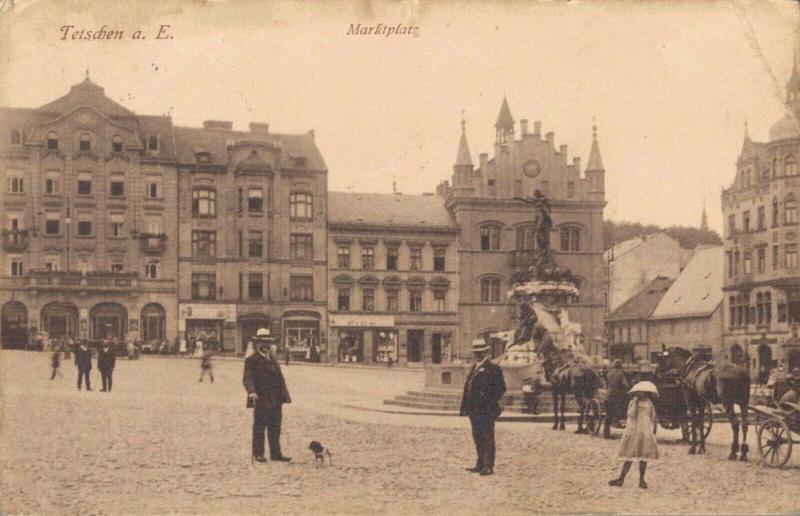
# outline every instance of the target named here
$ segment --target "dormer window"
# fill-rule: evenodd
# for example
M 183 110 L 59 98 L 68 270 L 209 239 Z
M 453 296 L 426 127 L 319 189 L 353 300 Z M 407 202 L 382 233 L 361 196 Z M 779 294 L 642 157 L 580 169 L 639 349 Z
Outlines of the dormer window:
M 90 134 L 84 133 L 80 135 L 79 144 L 79 151 L 91 151 L 91 139 Z
M 19 131 L 17 130 L 12 130 L 10 136 L 11 144 L 17 145 L 21 144 L 21 135 Z
M 46 147 L 47 145 L 47 150 L 58 150 L 58 142 L 59 142 L 57 133 L 53 132 L 49 132 L 47 136 Z
M 159 141 L 157 137 L 158 136 L 150 136 L 148 139 L 147 145 L 147 149 L 151 151 L 154 151 L 159 149 Z
M 112 140 L 112 148 L 113 152 L 118 153 L 122 152 L 123 150 L 123 143 L 122 139 L 119 135 L 115 135 Z

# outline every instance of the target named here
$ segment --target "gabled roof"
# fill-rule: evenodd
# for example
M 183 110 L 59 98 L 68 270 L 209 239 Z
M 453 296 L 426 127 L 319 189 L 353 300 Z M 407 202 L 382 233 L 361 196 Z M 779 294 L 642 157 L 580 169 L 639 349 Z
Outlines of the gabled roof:
M 629 299 L 609 314 L 605 320 L 609 321 L 642 320 L 649 318 L 675 280 L 660 276 L 656 278 L 638 293 Z
M 48 112 L 61 114 L 70 111 L 76 107 L 82 105 L 88 105 L 94 107 L 104 114 L 111 117 L 135 117 L 134 113 L 106 96 L 103 88 L 92 82 L 87 76 L 81 83 L 72 86 L 69 93 L 37 109 Z
M 457 225 L 444 204 L 444 200 L 440 196 L 428 195 L 384 194 L 362 193 L 328 192 L 328 217 L 329 223 L 343 223 L 361 225 L 443 227 L 457 229 Z
M 652 319 L 658 319 L 707 316 L 712 314 L 723 300 L 723 267 L 724 255 L 723 246 L 706 249 L 698 250 L 661 300 L 652 315 Z

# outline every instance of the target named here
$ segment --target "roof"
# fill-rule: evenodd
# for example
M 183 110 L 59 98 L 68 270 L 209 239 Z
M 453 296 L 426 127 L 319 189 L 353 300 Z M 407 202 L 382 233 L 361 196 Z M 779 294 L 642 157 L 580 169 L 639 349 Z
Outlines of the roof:
M 649 318 L 675 280 L 660 276 L 651 282 L 637 294 L 626 301 L 607 316 L 606 321 L 616 321 L 644 319 Z
M 69 93 L 39 108 L 38 110 L 55 113 L 65 113 L 81 105 L 89 105 L 94 107 L 107 116 L 116 117 L 135 117 L 134 113 L 106 96 L 103 88 L 90 81 L 88 76 L 80 83 L 72 86 Z
M 457 155 L 455 166 L 473 166 L 466 136 L 465 131 L 465 124 L 462 119 L 462 132 Z
M 328 217 L 329 223 L 341 223 L 371 225 L 443 227 L 457 229 L 457 226 L 449 211 L 445 208 L 444 199 L 435 195 L 416 195 L 334 192 L 328 192 Z
M 601 155 L 599 149 L 599 145 L 597 139 L 596 128 L 593 127 L 593 139 L 587 164 L 586 169 L 588 171 L 605 171 L 602 161 Z
M 706 316 L 712 314 L 723 300 L 723 270 L 724 252 L 722 246 L 698 250 L 661 300 L 652 315 L 652 319 L 665 318 L 691 317 Z
M 224 166 L 228 164 L 228 142 L 251 141 L 279 145 L 281 149 L 281 168 L 295 168 L 292 159 L 299 157 L 305 158 L 305 163 L 302 168 L 321 171 L 328 170 L 323 158 L 315 143 L 313 134 L 287 134 L 246 132 L 215 128 L 211 129 L 182 127 L 175 126 L 174 131 L 178 157 L 180 163 L 195 163 L 197 150 L 202 149 L 210 154 L 210 163 Z
M 613 247 L 608 249 L 604 252 L 604 257 L 607 261 L 610 257 L 613 249 L 613 253 L 614 259 L 618 259 L 621 256 L 636 248 L 640 245 L 660 235 L 669 236 L 663 232 L 658 232 L 640 236 L 618 243 L 613 244 Z
M 511 115 L 510 109 L 507 101 L 506 97 L 504 97 L 495 127 L 499 129 L 513 129 L 514 121 Z

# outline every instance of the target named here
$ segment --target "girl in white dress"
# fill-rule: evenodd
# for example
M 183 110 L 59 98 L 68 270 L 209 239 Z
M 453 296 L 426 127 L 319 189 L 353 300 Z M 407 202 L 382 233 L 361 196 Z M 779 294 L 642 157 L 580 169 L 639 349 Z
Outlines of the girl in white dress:
M 648 487 L 645 481 L 645 476 L 648 460 L 658 459 L 659 455 L 655 435 L 657 420 L 656 411 L 650 397 L 658 397 L 658 390 L 652 382 L 644 381 L 636 384 L 629 392 L 633 397 L 628 406 L 626 427 L 621 442 L 619 457 L 625 459 L 618 479 L 609 481 L 610 486 L 622 486 L 626 475 L 630 469 L 634 459 L 639 459 L 639 487 L 644 489 Z

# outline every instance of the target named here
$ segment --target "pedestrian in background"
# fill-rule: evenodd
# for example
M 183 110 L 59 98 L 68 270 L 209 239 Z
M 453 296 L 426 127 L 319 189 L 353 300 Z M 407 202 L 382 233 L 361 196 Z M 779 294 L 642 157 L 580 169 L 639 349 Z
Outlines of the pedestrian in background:
M 612 486 L 622 486 L 626 475 L 631 468 L 633 460 L 639 459 L 639 487 L 644 489 L 648 487 L 645 478 L 648 460 L 659 459 L 659 454 L 655 436 L 657 420 L 655 406 L 650 398 L 658 396 L 658 391 L 655 385 L 649 381 L 640 381 L 628 392 L 634 396 L 628 406 L 626 427 L 621 442 L 619 457 L 625 459 L 619 477 L 608 482 Z
M 193 356 L 196 358 L 202 358 L 204 349 L 204 345 L 203 341 L 198 338 L 194 343 L 194 351 Z
M 208 348 L 203 354 L 201 362 L 201 375 L 199 381 L 202 382 L 204 377 L 207 372 L 213 384 L 214 380 L 211 362 L 212 354 L 212 350 Z
M 112 376 L 116 361 L 115 346 L 112 346 L 112 341 L 106 337 L 103 342 L 102 348 L 98 351 L 98 361 L 97 365 L 101 375 L 102 385 L 101 392 L 109 392 L 112 388 Z
M 54 351 L 51 358 L 52 374 L 50 380 L 53 381 L 57 374 L 61 377 L 62 376 L 59 370 L 60 366 L 60 351 Z
M 82 385 L 82 381 L 85 377 L 86 390 L 91 392 L 90 379 L 90 372 L 92 368 L 92 355 L 90 350 L 86 341 L 82 340 L 79 347 L 75 352 L 75 364 L 78 369 L 77 389 L 81 391 Z
M 489 347 L 484 339 L 477 339 L 472 341 L 472 349 L 475 359 L 475 363 L 468 374 L 464 389 L 460 411 L 460 416 L 468 416 L 471 424 L 473 438 L 477 453 L 476 467 L 466 469 L 471 472 L 476 472 L 483 476 L 492 475 L 495 461 L 495 422 L 501 413 L 499 402 L 506 390 L 502 369 L 489 360 Z
M 604 428 L 603 437 L 607 439 L 611 439 L 610 427 L 612 422 L 620 416 L 626 405 L 627 399 L 626 395 L 630 387 L 629 383 L 622 368 L 622 362 L 618 359 L 613 362 L 612 370 L 607 373 L 607 383 L 606 412 L 604 420 Z

